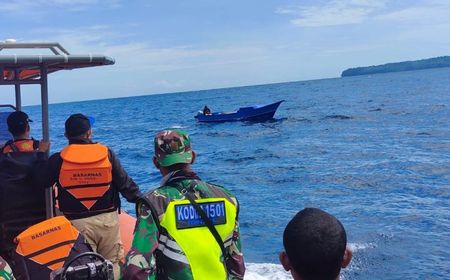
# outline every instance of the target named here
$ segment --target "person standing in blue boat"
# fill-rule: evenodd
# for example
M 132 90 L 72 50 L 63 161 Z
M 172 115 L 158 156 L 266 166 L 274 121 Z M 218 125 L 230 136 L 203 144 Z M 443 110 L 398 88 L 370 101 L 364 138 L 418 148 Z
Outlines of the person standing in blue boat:
M 137 220 L 132 247 L 127 256 L 122 277 L 127 280 L 173 279 L 243 279 L 245 270 L 244 260 L 241 249 L 238 218 L 239 206 L 237 199 L 231 192 L 222 187 L 201 180 L 191 167 L 195 160 L 195 153 L 191 148 L 190 136 L 184 131 L 177 129 L 168 129 L 158 133 L 154 140 L 154 152 L 153 163 L 163 176 L 160 187 L 148 193 L 142 201 L 137 204 Z
M 212 114 L 210 108 L 205 105 L 203 109 L 203 115 L 211 115 Z

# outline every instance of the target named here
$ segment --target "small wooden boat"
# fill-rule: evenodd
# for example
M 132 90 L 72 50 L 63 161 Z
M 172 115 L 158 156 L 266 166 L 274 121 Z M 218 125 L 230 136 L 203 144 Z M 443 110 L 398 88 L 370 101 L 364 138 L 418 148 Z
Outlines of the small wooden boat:
M 234 112 L 227 112 L 207 114 L 203 114 L 200 110 L 195 117 L 199 122 L 217 122 L 240 121 L 257 121 L 255 122 L 265 121 L 273 118 L 274 115 L 279 106 L 284 100 L 283 100 L 267 105 L 261 105 L 245 107 L 242 107 L 238 110 Z

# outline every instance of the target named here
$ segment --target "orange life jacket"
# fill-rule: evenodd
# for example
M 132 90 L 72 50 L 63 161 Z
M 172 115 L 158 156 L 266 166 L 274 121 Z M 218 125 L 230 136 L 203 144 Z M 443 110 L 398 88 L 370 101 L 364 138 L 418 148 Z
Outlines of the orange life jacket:
M 116 208 L 114 200 L 115 193 L 111 187 L 112 177 L 112 165 L 108 156 L 108 148 L 100 144 L 71 144 L 62 150 L 60 154 L 63 161 L 60 171 L 59 180 L 59 198 L 58 196 L 60 210 L 65 214 L 77 214 L 85 212 L 107 212 L 104 210 L 110 210 Z
M 14 271 L 18 279 L 34 280 L 49 279 L 51 271 L 62 268 L 65 263 L 81 253 L 91 251 L 90 247 L 76 228 L 72 226 L 69 220 L 63 216 L 59 216 L 47 220 L 32 226 L 17 236 L 17 247 L 14 256 Z
M 19 139 L 21 140 L 17 140 L 13 141 L 11 140 L 7 142 L 4 146 L 2 150 L 3 153 L 18 152 L 32 152 L 38 149 L 39 145 L 39 141 L 32 139 Z

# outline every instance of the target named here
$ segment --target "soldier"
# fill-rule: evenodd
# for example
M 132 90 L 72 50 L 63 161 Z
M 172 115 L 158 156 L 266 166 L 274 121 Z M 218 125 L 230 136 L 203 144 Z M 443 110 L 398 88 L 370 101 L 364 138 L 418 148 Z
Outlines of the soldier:
M 8 264 L 1 256 L 0 258 L 0 280 L 13 280 L 15 279 L 12 273 L 12 271 Z
M 155 154 L 153 158 L 153 163 L 163 176 L 160 187 L 148 193 L 143 200 L 137 204 L 138 221 L 136 225 L 132 247 L 126 258 L 126 262 L 123 272 L 123 279 L 243 279 L 245 270 L 244 261 L 241 249 L 238 218 L 239 208 L 238 202 L 231 192 L 220 186 L 202 181 L 190 167 L 194 162 L 196 154 L 192 151 L 189 136 L 184 131 L 176 129 L 168 129 L 157 134 L 154 140 Z

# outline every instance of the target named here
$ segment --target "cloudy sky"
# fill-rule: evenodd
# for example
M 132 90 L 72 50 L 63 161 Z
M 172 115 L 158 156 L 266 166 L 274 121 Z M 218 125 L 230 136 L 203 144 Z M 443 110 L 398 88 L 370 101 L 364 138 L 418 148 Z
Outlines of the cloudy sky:
M 309 0 L 300 1 L 288 0 L 166 0 L 162 1 L 144 0 L 10 0 L 6 1 L 0 0 L 0 40 L 14 38 L 21 42 L 38 41 L 57 41 L 73 54 L 98 53 L 113 57 L 116 61 L 115 66 L 59 72 L 50 76 L 50 99 L 51 103 L 60 102 L 217 88 L 336 77 L 346 68 L 425 58 L 450 54 L 450 0 L 337 0 L 331 1 Z M 39 103 L 39 87 L 26 85 L 23 89 L 25 105 Z M 0 88 L 0 104 L 11 101 L 13 88 Z

